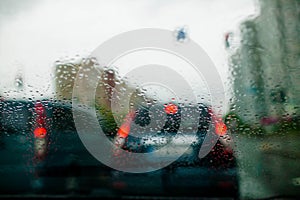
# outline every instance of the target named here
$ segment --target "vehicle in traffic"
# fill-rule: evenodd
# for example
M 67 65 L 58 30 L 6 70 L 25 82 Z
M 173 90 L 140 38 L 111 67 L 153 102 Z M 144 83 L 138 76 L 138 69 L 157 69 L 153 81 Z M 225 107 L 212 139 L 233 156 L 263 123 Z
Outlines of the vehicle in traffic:
M 138 153 L 148 153 L 151 161 L 156 161 L 155 156 L 149 154 L 153 152 L 158 151 L 158 155 L 163 157 L 172 158 L 172 149 L 175 151 L 181 148 L 185 148 L 185 141 L 188 141 L 192 144 L 186 149 L 185 153 L 168 166 L 161 170 L 165 189 L 168 194 L 179 195 L 186 195 L 188 190 L 190 196 L 197 196 L 206 194 L 216 195 L 214 191 L 218 191 L 220 195 L 237 195 L 238 187 L 236 158 L 230 145 L 231 136 L 226 131 L 226 126 L 220 119 L 216 119 L 215 115 L 210 107 L 204 104 L 198 104 L 198 107 L 183 107 L 173 102 L 159 106 L 166 116 L 166 121 L 160 130 L 156 132 L 143 133 L 142 135 L 131 133 L 135 131 L 134 126 L 136 125 L 144 127 L 150 124 L 151 120 L 159 118 L 156 113 L 151 112 L 151 108 L 142 106 L 133 112 L 129 113 L 125 118 L 123 123 L 118 130 L 115 141 L 117 145 L 121 146 L 126 151 Z M 189 132 L 185 130 L 180 134 L 181 118 L 181 113 L 189 110 L 197 110 L 199 114 L 198 121 L 198 127 L 196 133 L 191 131 Z M 209 128 L 213 126 L 213 134 L 218 134 L 220 139 L 208 154 L 203 158 L 199 158 L 199 153 Z M 136 175 L 132 174 L 119 172 L 117 177 L 125 182 L 127 178 Z M 164 151 L 162 148 L 171 143 L 172 148 Z
M 104 196 L 109 197 L 116 197 L 132 195 L 139 195 L 139 190 L 143 191 L 140 195 L 153 196 L 198 196 L 202 195 L 213 196 L 237 196 L 238 184 L 235 158 L 231 148 L 219 141 L 206 157 L 199 159 L 198 155 L 201 145 L 213 118 L 210 107 L 200 103 L 197 108 L 183 108 L 174 103 L 163 105 L 158 105 L 166 120 L 161 130 L 145 134 L 141 137 L 132 136 L 134 129 L 132 125 L 139 127 L 147 127 L 158 116 L 151 116 L 150 108 L 140 107 L 127 115 L 130 123 L 124 123 L 120 125 L 114 134 L 106 133 L 113 143 L 119 137 L 124 141 L 120 147 L 125 150 L 137 153 L 150 153 L 158 150 L 175 138 L 173 148 L 182 148 L 182 138 L 190 138 L 191 145 L 181 157 L 170 165 L 157 171 L 139 174 L 123 172 L 109 168 L 100 162 L 91 155 L 82 143 L 77 133 L 73 118 L 71 103 L 49 99 L 44 100 L 30 101 L 4 100 L 0 102 L 1 124 L 0 140 L 1 176 L 10 181 L 0 181 L 0 190 L 1 194 L 42 194 L 52 195 L 65 194 L 74 194 L 90 197 Z M 183 109 L 199 109 L 199 126 L 196 134 L 187 132 L 176 136 L 181 124 L 181 113 Z M 217 133 L 225 137 L 226 131 L 223 126 L 222 131 L 215 129 Z M 160 152 L 165 156 L 172 157 L 172 152 Z M 105 126 L 105 119 L 100 116 L 99 123 Z M 156 162 L 155 157 L 149 157 L 150 161 Z M 18 175 L 19 183 L 14 175 Z

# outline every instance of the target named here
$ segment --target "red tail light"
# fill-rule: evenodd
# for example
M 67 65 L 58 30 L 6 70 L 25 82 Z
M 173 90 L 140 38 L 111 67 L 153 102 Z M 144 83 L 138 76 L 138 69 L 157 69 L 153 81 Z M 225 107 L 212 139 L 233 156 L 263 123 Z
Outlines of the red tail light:
M 118 131 L 118 136 L 124 138 L 125 138 L 129 135 L 131 126 L 131 123 L 135 115 L 135 112 L 131 111 L 132 112 L 129 112 L 126 116 L 124 120 L 124 122 L 120 127 Z
M 130 131 L 130 124 L 125 123 L 123 124 L 122 124 L 118 131 L 118 136 L 123 137 L 121 138 L 125 138 L 129 135 Z
M 165 110 L 166 114 L 176 114 L 178 111 L 178 106 L 172 103 L 168 103 L 170 104 L 165 105 L 164 112 Z
M 35 115 L 34 124 L 35 124 L 34 126 L 35 128 L 33 132 L 35 138 L 45 138 L 47 133 L 47 131 L 44 127 L 46 126 L 46 113 L 45 109 L 43 105 L 40 101 L 37 101 L 34 107 L 34 117 Z
M 37 127 L 34 131 L 33 134 L 34 132 L 34 137 L 37 138 L 45 138 L 47 133 L 47 130 L 45 128 L 41 127 Z
M 226 134 L 227 130 L 227 127 L 223 121 L 222 118 L 218 118 L 214 113 L 210 107 L 208 110 L 209 114 L 210 113 L 212 120 L 213 124 L 214 122 L 215 128 L 215 133 L 221 136 Z
M 217 122 L 216 122 L 215 126 L 215 130 L 216 134 L 221 135 L 225 135 L 227 131 L 227 128 L 225 124 L 221 121 Z
M 40 101 L 37 101 L 34 106 L 34 128 L 33 132 L 35 140 L 34 141 L 35 158 L 40 159 L 38 160 L 43 160 L 46 154 L 47 148 L 47 131 L 45 127 L 46 127 L 46 111 L 43 105 Z

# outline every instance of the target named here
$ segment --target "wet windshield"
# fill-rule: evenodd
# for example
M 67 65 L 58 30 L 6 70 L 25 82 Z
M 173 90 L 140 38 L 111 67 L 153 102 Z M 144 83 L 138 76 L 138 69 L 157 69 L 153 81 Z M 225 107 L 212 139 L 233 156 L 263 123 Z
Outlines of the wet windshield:
M 278 0 L 180 1 L 104 1 L 34 0 L 18 1 L 1 0 L 0 5 L 0 131 L 0 197 L 17 198 L 62 198 L 66 197 L 155 199 L 160 198 L 235 198 L 239 199 L 300 198 L 299 146 L 299 123 L 300 22 L 300 2 L 296 0 L 282 1 Z

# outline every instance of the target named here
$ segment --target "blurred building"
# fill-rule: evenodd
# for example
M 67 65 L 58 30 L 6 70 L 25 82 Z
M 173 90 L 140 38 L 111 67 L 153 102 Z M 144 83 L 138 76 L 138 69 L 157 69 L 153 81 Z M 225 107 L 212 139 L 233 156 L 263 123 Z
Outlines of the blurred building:
M 102 111 L 110 111 L 113 104 L 118 106 L 120 114 L 124 114 L 127 110 L 121 108 L 126 108 L 126 106 L 131 106 L 144 105 L 148 102 L 153 100 L 150 96 L 141 92 L 139 88 L 121 79 L 118 75 L 118 70 L 110 68 L 96 68 L 101 71 L 95 71 L 95 63 L 90 59 L 81 58 L 77 60 L 68 60 L 57 62 L 55 65 L 55 89 L 56 99 L 64 101 L 71 101 L 76 77 L 86 79 L 82 83 L 78 82 L 76 83 L 80 84 L 79 91 L 84 90 L 81 94 L 93 93 L 93 86 L 95 86 L 95 81 L 99 81 L 96 83 L 95 102 L 96 106 L 100 109 L 105 109 Z M 80 95 L 80 102 L 87 102 L 90 100 L 84 95 Z M 99 79 L 94 76 L 95 72 L 102 76 Z M 82 74 L 78 74 L 80 70 Z
M 262 119 L 269 119 L 270 124 L 271 123 L 282 117 L 300 115 L 300 54 L 300 1 L 296 0 L 259 0 L 260 9 L 260 13 L 254 18 L 243 22 L 240 27 L 241 35 L 240 47 L 230 53 L 230 59 L 234 97 L 232 104 L 232 109 L 245 121 L 254 125 L 258 125 L 269 122 Z
M 87 76 L 91 73 L 88 71 L 93 69 L 95 63 L 91 60 L 82 58 L 77 60 L 67 60 L 56 63 L 55 68 L 55 87 L 56 99 L 60 100 L 71 101 L 73 93 L 73 89 L 75 82 L 76 77 L 81 76 L 77 73 L 81 70 L 82 76 L 88 79 L 93 80 L 94 78 Z M 112 69 L 101 69 L 101 76 L 97 84 L 96 95 L 95 93 L 96 100 L 96 104 L 103 106 L 105 108 L 111 108 L 111 99 L 113 91 L 112 88 L 114 88 L 117 81 L 119 81 L 116 77 L 116 72 Z M 92 93 L 93 87 L 86 87 L 82 84 L 79 90 L 85 90 L 83 94 L 87 92 L 86 90 L 91 90 L 90 92 Z M 86 80 L 84 84 L 88 83 Z M 83 100 L 85 103 L 85 99 L 80 99 Z M 93 82 L 89 84 L 94 84 Z

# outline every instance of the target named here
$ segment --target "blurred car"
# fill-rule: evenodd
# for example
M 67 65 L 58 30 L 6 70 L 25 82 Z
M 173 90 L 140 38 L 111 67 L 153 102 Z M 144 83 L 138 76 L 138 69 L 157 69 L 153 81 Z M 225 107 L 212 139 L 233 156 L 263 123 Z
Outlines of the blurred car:
M 207 195 L 210 196 L 216 196 L 216 190 L 219 196 L 236 196 L 238 192 L 237 167 L 235 157 L 231 148 L 226 141 L 231 140 L 230 136 L 226 133 L 226 127 L 224 123 L 215 119 L 214 114 L 209 106 L 201 103 L 196 107 L 187 107 L 181 108 L 179 104 L 172 103 L 168 103 L 160 106 L 161 110 L 166 114 L 166 121 L 161 130 L 155 133 L 143 133 L 143 135 L 138 137 L 131 133 L 125 133 L 126 131 L 130 132 L 133 130 L 127 127 L 129 121 L 125 119 L 123 124 L 119 128 L 117 137 L 119 141 L 123 138 L 122 148 L 127 151 L 138 153 L 150 153 L 159 150 L 166 145 L 173 139 L 172 144 L 174 149 L 185 148 L 183 140 L 191 140 L 191 145 L 181 157 L 161 171 L 162 175 L 166 194 L 170 195 L 199 196 Z M 181 124 L 181 115 L 182 109 L 186 110 L 197 110 L 199 114 L 198 122 L 198 128 L 196 132 L 187 132 L 177 135 Z M 198 155 L 211 123 L 214 123 L 214 134 L 220 134 L 220 139 L 209 153 L 204 158 L 200 159 Z M 131 113 L 126 116 L 132 118 L 131 123 L 144 127 L 150 124 L 151 119 L 149 115 L 154 115 L 149 113 L 150 107 L 141 106 L 135 110 L 134 114 Z M 127 183 L 131 186 L 126 187 L 128 193 L 128 188 L 135 188 L 132 193 L 136 191 L 138 187 L 125 180 L 134 175 L 134 174 L 118 172 L 117 180 Z M 162 151 L 163 156 L 170 158 L 174 155 L 169 151 L 166 152 Z M 155 157 L 150 157 L 149 159 L 155 160 Z
M 1 129 L 0 136 L 0 163 L 1 167 L 0 174 L 3 178 L 0 182 L 0 193 L 12 195 L 26 193 L 30 195 L 39 194 L 51 195 L 55 197 L 60 194 L 69 195 L 75 194 L 87 197 L 105 197 L 116 198 L 133 195 L 153 197 L 164 196 L 224 196 L 237 197 L 238 184 L 235 158 L 232 151 L 219 140 L 212 151 L 203 159 L 198 159 L 198 153 L 212 119 L 212 114 L 208 106 L 200 103 L 198 108 L 200 113 L 198 130 L 190 148 L 175 162 L 163 169 L 152 172 L 140 174 L 135 174 L 118 171 L 103 165 L 90 154 L 82 143 L 76 131 L 72 113 L 72 104 L 68 102 L 45 99 L 36 101 L 4 100 L 0 102 L 0 125 Z M 160 131 L 143 135 L 143 137 L 133 137 L 129 132 L 121 136 L 125 139 L 122 148 L 129 151 L 141 153 L 155 151 L 168 143 L 167 138 L 174 137 L 180 128 L 182 107 L 175 104 L 161 105 L 161 109 L 166 116 L 166 122 Z M 149 108 L 141 107 L 134 111 L 131 122 L 142 127 L 149 125 L 152 119 L 149 112 Z M 112 141 L 119 137 L 122 129 L 122 124 L 114 135 L 107 133 Z M 181 148 L 180 137 L 175 142 L 176 147 Z M 196 134 L 190 133 L 183 133 L 189 138 Z M 100 117 L 99 121 L 102 126 L 105 119 Z M 167 157 L 173 154 L 166 154 Z

